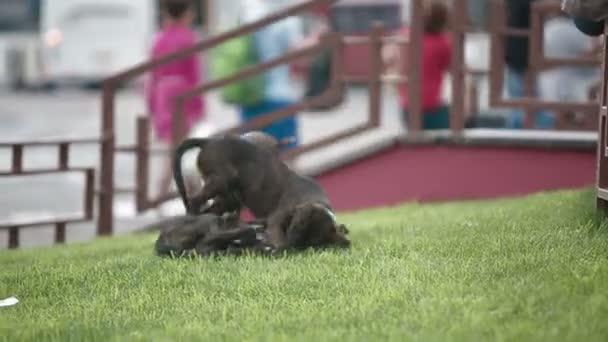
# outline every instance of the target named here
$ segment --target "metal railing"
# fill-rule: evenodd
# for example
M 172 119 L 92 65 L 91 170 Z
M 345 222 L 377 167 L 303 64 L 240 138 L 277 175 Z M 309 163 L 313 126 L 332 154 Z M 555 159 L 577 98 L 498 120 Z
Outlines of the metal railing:
M 41 140 L 22 142 L 0 142 L 0 148 L 5 149 L 11 149 L 12 158 L 11 169 L 6 172 L 0 172 L 0 177 L 31 176 L 37 176 L 49 174 L 66 173 L 77 172 L 83 174 L 85 181 L 85 186 L 83 196 L 83 213 L 81 216 L 65 217 L 55 217 L 39 220 L 16 222 L 0 222 L 0 230 L 8 230 L 8 248 L 13 249 L 19 247 L 19 233 L 21 228 L 28 227 L 35 227 L 55 225 L 55 243 L 64 243 L 66 238 L 66 225 L 76 223 L 87 222 L 93 220 L 95 185 L 95 168 L 74 168 L 69 166 L 70 154 L 70 146 L 88 144 L 98 144 L 102 139 L 75 139 L 69 140 L 65 139 L 53 140 L 47 140 Z M 23 166 L 23 158 L 26 147 L 35 147 L 45 146 L 58 148 L 57 167 L 53 168 L 25 170 Z
M 534 111 L 540 109 L 552 110 L 561 113 L 571 111 L 583 112 L 589 115 L 596 115 L 598 107 L 597 101 L 577 102 L 545 101 L 534 96 L 535 81 L 539 71 L 558 66 L 599 65 L 599 61 L 584 57 L 564 59 L 547 58 L 542 54 L 543 28 L 544 18 L 557 10 L 560 2 L 550 1 L 543 1 L 536 3 L 532 3 L 531 14 L 531 26 L 530 30 L 513 29 L 506 26 L 505 1 L 492 1 L 491 6 L 490 20 L 491 48 L 490 93 L 490 102 L 492 106 L 519 108 L 524 109 L 526 113 L 524 128 L 532 128 L 534 123 Z M 502 98 L 504 79 L 504 39 L 506 35 L 517 36 L 529 36 L 529 68 L 526 75 L 525 96 L 521 98 L 507 100 Z

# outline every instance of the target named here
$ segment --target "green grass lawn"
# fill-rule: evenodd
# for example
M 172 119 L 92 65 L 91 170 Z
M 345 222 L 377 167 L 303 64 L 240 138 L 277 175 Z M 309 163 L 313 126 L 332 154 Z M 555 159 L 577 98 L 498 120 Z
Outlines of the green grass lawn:
M 351 227 L 353 249 L 347 252 L 316 252 L 276 259 L 250 257 L 209 260 L 173 260 L 156 258 L 152 253 L 153 235 L 130 236 L 65 247 L 0 253 L 0 298 L 16 295 L 22 301 L 15 307 L 0 309 L 0 341 L 32 340 L 97 341 L 255 340 L 260 341 L 296 340 L 307 341 L 342 340 L 373 341 L 379 340 L 462 341 L 502 340 L 521 341 L 608 341 L 608 230 L 594 214 L 594 194 L 590 191 L 572 191 L 532 196 L 524 199 L 435 205 L 410 205 L 338 216 Z

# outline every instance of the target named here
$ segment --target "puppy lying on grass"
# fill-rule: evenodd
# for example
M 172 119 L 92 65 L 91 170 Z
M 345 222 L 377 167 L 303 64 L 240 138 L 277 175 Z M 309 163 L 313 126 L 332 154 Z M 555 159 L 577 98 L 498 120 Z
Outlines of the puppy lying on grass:
M 195 255 L 204 256 L 219 254 L 238 253 L 248 250 L 259 252 L 269 251 L 272 249 L 265 242 L 262 225 L 246 223 L 239 220 L 239 217 L 233 214 L 218 215 L 214 214 L 204 214 L 196 216 L 185 215 L 167 219 L 147 226 L 141 232 L 159 231 L 159 235 L 155 243 L 155 251 L 158 256 L 171 256 L 178 257 Z

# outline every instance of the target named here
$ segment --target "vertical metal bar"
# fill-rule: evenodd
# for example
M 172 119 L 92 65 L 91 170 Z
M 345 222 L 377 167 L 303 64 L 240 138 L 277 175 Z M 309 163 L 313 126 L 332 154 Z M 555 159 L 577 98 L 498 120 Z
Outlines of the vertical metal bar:
M 62 222 L 58 222 L 56 223 L 55 232 L 55 243 L 60 244 L 64 244 L 66 240 L 66 223 Z
M 601 102 L 600 103 L 602 107 L 606 107 L 608 104 L 608 51 L 607 45 L 608 47 L 608 35 L 605 34 L 603 38 L 604 42 L 604 48 L 602 62 L 602 68 L 603 66 L 601 93 L 600 98 Z
M 383 72 L 382 53 L 382 37 L 384 33 L 383 23 L 375 22 L 370 33 L 369 49 L 371 65 L 368 77 L 369 97 L 369 121 L 372 126 L 377 128 L 380 124 L 381 116 L 381 102 L 382 90 L 381 76 Z
M 12 172 L 16 174 L 22 173 L 23 169 L 23 145 L 19 144 L 16 144 L 12 146 Z
M 504 80 L 504 37 L 502 32 L 505 27 L 505 9 L 503 1 L 499 0 L 490 1 L 490 26 L 489 24 L 491 35 L 491 56 L 490 65 L 493 66 L 490 70 L 489 77 L 490 75 L 490 105 L 498 105 L 502 100 Z
M 113 202 L 114 180 L 114 152 L 115 148 L 114 123 L 114 106 L 116 85 L 111 81 L 107 81 L 103 83 L 102 106 L 102 130 L 101 128 L 102 139 L 100 155 L 101 161 L 101 170 L 98 226 L 97 231 L 98 235 L 111 235 L 113 231 Z
M 208 24 L 207 27 L 208 30 L 206 35 L 210 36 L 217 33 L 219 20 L 218 21 L 217 15 L 219 12 L 218 7 L 219 5 L 217 0 L 204 0 L 207 6 L 206 7 Z
M 412 83 L 409 73 L 409 61 L 408 61 L 410 52 L 411 40 L 406 43 L 397 45 L 399 46 L 398 59 L 398 65 L 395 71 L 399 76 L 404 77 L 405 81 L 396 85 L 397 92 L 399 93 L 402 87 L 406 87 L 409 88 Z M 405 122 L 407 126 L 408 132 L 412 132 L 413 122 L 412 115 L 410 112 L 407 118 L 405 118 L 403 110 L 399 104 L 399 112 L 398 114 L 401 119 L 400 122 Z M 420 127 L 420 122 L 416 120 L 415 127 Z
M 59 146 L 59 155 L 58 159 L 59 169 L 62 170 L 66 170 L 68 169 L 69 159 L 69 143 L 61 143 Z
M 333 46 L 332 53 L 331 78 L 332 89 L 334 87 L 343 87 L 345 81 L 343 77 L 344 73 L 344 66 L 345 62 L 344 57 L 344 41 L 341 35 L 337 33 L 333 32 L 329 34 L 329 38 L 331 41 L 330 46 Z
M 556 113 L 555 111 L 556 121 L 556 125 L 555 130 L 560 130 L 569 129 L 566 114 L 567 116 L 567 112 L 561 111 L 557 111 Z
M 147 206 L 149 191 L 149 149 L 148 151 L 149 143 L 149 119 L 145 116 L 141 116 L 137 118 L 136 144 L 136 177 L 135 181 L 136 187 L 136 207 L 138 212 L 145 210 Z
M 599 189 L 603 188 L 606 184 L 606 170 L 604 169 L 606 158 L 605 152 L 606 150 L 606 137 L 608 121 L 606 115 L 600 115 L 599 131 L 599 135 L 597 147 L 597 156 L 596 179 L 596 188 Z
M 452 87 L 450 117 L 450 128 L 454 134 L 460 134 L 464 128 L 465 92 L 465 80 L 466 66 L 464 58 L 465 32 L 467 32 L 468 0 L 456 0 L 452 10 L 455 13 L 451 16 L 453 43 L 453 51 L 451 65 L 451 75 Z
M 21 227 L 10 227 L 8 231 L 9 238 L 8 241 L 8 248 L 11 249 L 17 249 L 19 246 L 19 228 Z
M 539 8 L 538 3 L 530 3 L 531 10 L 530 11 L 530 26 L 529 47 L 528 54 L 529 64 L 529 69 L 535 71 L 539 69 L 542 57 L 543 57 L 542 50 L 542 39 L 543 31 L 540 11 Z
M 92 219 L 94 215 L 94 198 L 95 176 L 94 178 L 95 173 L 95 169 L 90 169 L 86 171 L 85 187 L 84 200 L 85 215 L 86 219 Z
M 603 38 L 604 44 L 602 64 L 603 73 L 602 84 L 602 93 L 601 98 L 600 113 L 599 117 L 608 115 L 608 110 L 605 109 L 608 107 L 608 22 L 605 22 L 605 25 Z M 605 146 L 608 146 L 608 128 L 605 132 L 604 140 Z M 608 116 L 606 119 L 606 125 L 608 125 Z M 608 170 L 604 170 L 605 174 Z
M 422 84 L 423 80 L 421 76 L 422 62 L 422 52 L 424 29 L 424 17 L 420 14 L 424 13 L 424 7 L 423 0 L 412 0 L 411 3 L 411 25 L 408 55 L 408 64 L 409 68 L 408 73 L 408 98 L 409 102 L 408 111 L 408 132 L 415 134 L 421 131 L 422 124 Z
M 535 90 L 536 84 L 535 79 L 536 75 L 534 70 L 528 68 L 524 76 L 524 96 L 527 98 L 533 98 L 535 95 Z M 535 114 L 538 109 L 535 107 L 530 107 L 526 106 L 523 111 L 525 112 L 523 127 L 526 129 L 531 129 L 535 127 Z
M 540 69 L 540 64 L 543 58 L 543 48 L 542 44 L 543 38 L 543 24 L 540 3 L 530 3 L 530 27 L 528 57 L 528 69 L 525 76 L 525 96 L 529 98 L 535 97 L 536 93 L 536 78 Z M 525 107 L 525 115 L 524 128 L 535 128 L 535 115 L 539 108 L 533 108 Z
M 479 115 L 479 98 L 477 85 L 476 85 L 474 79 L 470 87 L 469 100 L 469 111 L 471 114 L 476 116 Z
M 344 41 L 341 35 L 335 32 L 331 32 L 326 35 L 326 48 L 331 48 L 331 59 L 330 82 L 330 88 L 320 96 L 325 96 L 325 101 L 332 103 L 338 103 L 342 101 L 345 95 L 345 83 L 343 67 L 344 65 Z
M 608 169 L 606 169 L 606 154 L 605 156 L 608 130 L 607 128 L 608 122 L 606 107 L 608 86 L 608 36 L 605 34 L 603 38 L 604 42 L 602 64 L 602 93 L 600 97 L 600 112 L 598 116 L 599 123 L 598 126 L 598 137 L 596 163 L 596 191 L 603 187 L 608 175 Z M 604 210 L 608 207 L 608 203 L 596 194 L 598 210 Z M 606 22 L 604 32 L 608 34 L 608 24 Z

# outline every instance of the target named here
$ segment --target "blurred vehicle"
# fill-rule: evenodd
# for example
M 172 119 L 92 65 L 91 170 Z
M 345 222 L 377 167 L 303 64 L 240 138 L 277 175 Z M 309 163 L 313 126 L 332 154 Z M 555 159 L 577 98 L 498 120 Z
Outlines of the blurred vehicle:
M 46 82 L 41 61 L 39 37 L 40 0 L 1 0 L 0 5 L 0 82 L 14 89 L 30 86 L 40 86 Z
M 146 0 L 42 0 L 40 15 L 41 58 L 46 80 L 52 83 L 65 83 L 96 84 L 108 76 L 149 59 L 149 47 L 157 27 L 157 14 L 158 10 L 156 1 Z

